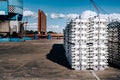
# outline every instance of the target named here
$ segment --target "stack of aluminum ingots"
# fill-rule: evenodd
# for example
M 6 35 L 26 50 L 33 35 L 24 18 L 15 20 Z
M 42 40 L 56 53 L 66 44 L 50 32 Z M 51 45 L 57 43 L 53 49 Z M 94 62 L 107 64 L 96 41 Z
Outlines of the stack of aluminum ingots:
M 120 40 L 119 42 L 120 36 L 120 22 L 118 21 L 114 21 L 109 24 L 108 25 L 109 29 L 108 27 L 109 39 L 108 38 L 109 45 L 108 43 L 109 51 L 109 57 L 108 62 L 109 60 L 110 65 L 112 65 L 120 67 Z
M 108 55 L 108 32 L 107 21 L 103 19 L 98 18 L 100 17 L 96 17 L 94 18 L 82 19 L 78 18 L 70 21 L 71 22 L 68 22 L 66 27 L 64 31 L 64 47 L 66 52 L 66 56 L 70 65 L 71 65 L 71 68 L 77 70 L 105 70 L 103 69 L 107 68 L 108 62 L 107 63 Z

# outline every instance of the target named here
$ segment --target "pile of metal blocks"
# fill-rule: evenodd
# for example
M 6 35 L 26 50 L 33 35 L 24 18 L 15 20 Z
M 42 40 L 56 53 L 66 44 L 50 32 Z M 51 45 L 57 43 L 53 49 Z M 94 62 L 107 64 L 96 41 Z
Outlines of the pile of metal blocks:
M 82 19 L 78 18 L 70 21 L 71 22 L 68 22 L 66 27 L 64 31 L 64 47 L 66 52 L 66 56 L 70 65 L 71 65 L 71 68 L 77 70 L 105 70 L 103 69 L 107 68 L 108 63 L 107 58 L 108 60 L 108 32 L 107 21 L 96 17 L 97 18 Z
M 108 62 L 109 60 L 110 65 L 112 65 L 120 67 L 120 40 L 119 42 L 120 38 L 120 22 L 116 21 L 111 22 L 108 26 L 109 28 L 108 27 L 109 39 L 108 38 L 109 44 L 108 43 L 109 48 L 109 57 Z

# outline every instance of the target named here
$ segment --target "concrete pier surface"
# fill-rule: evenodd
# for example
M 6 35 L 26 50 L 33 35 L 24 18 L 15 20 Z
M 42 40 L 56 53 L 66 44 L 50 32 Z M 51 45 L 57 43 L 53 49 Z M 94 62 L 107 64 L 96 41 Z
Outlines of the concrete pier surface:
M 65 56 L 65 52 L 63 46 L 63 40 L 48 40 L 42 39 L 40 40 L 36 40 L 16 43 L 10 42 L 4 43 L 0 43 L 0 80 L 120 80 L 120 69 L 119 69 L 112 67 L 108 67 L 106 70 L 102 71 L 79 71 L 71 70 L 68 64 L 67 60 Z

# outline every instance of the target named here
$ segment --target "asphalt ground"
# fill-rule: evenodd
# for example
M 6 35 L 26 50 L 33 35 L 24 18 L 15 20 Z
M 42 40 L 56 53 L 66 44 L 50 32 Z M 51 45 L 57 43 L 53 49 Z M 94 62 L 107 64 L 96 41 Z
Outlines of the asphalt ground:
M 63 45 L 63 40 L 52 40 L 40 39 L 42 40 L 37 40 L 29 41 L 14 43 L 15 42 L 0 43 L 0 80 L 120 80 L 120 69 L 113 67 L 109 67 L 103 71 L 78 71 L 70 69 L 70 67 L 65 56 L 65 53 Z

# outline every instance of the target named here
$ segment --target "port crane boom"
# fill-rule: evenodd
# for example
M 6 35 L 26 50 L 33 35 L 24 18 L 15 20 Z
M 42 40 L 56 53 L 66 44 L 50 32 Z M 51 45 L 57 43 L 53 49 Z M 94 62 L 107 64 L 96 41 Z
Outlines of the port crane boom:
M 100 11 L 93 0 L 90 0 L 90 1 L 98 13 L 99 15 Z

